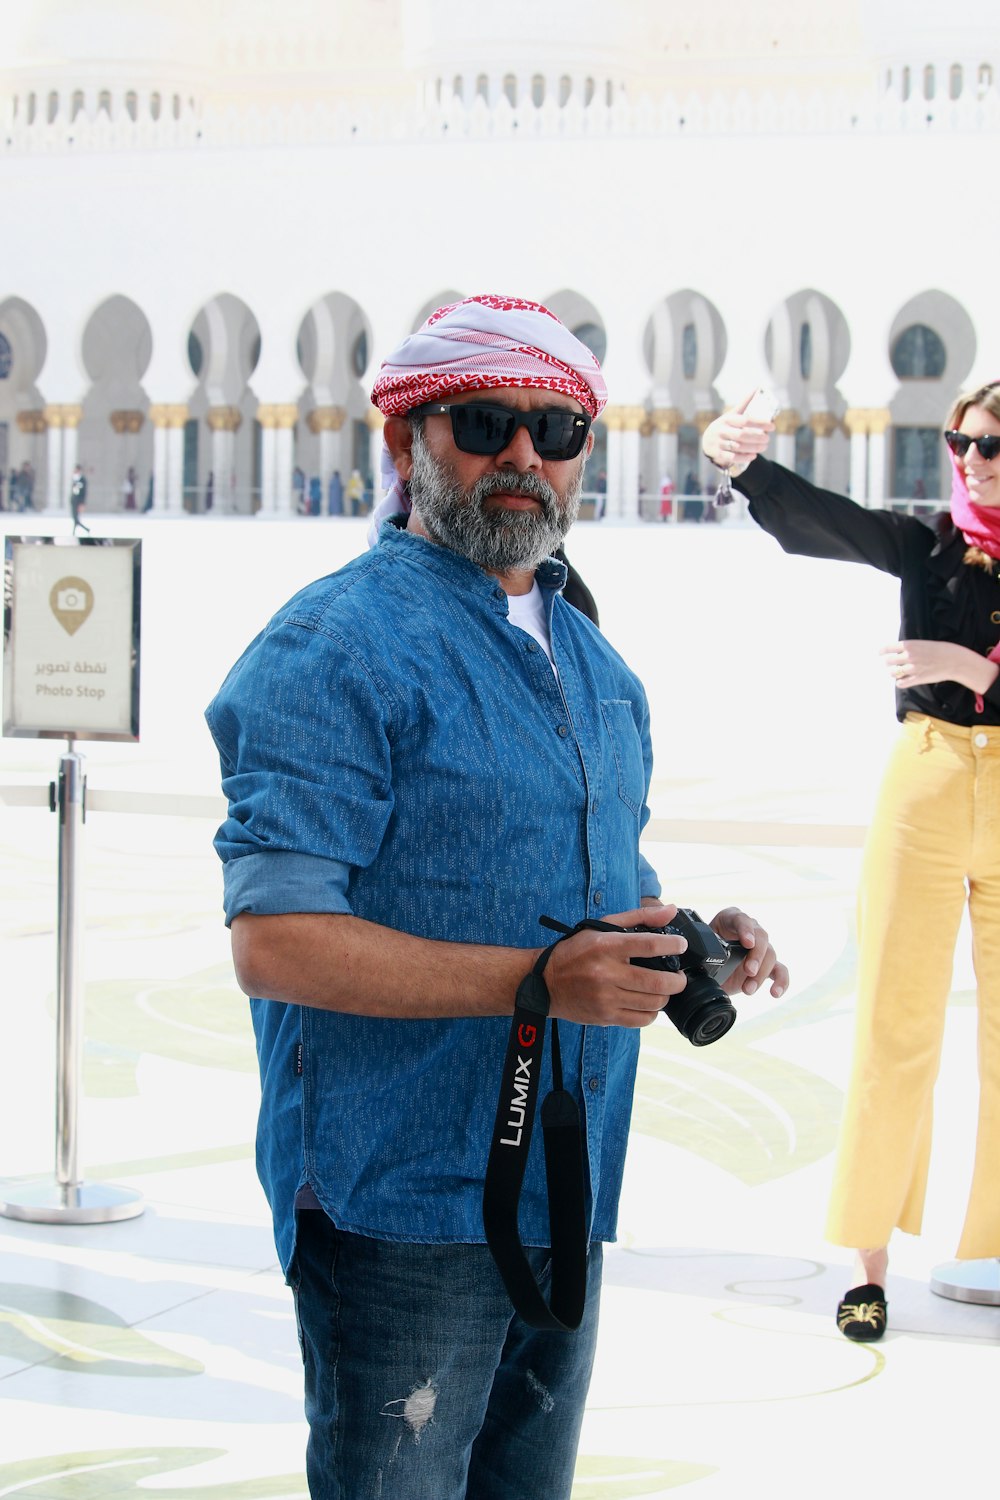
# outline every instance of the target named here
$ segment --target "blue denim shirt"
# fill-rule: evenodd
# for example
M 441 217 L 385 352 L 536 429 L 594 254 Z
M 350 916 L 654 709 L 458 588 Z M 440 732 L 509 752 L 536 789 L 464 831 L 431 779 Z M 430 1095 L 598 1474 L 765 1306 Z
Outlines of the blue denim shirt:
M 419 936 L 465 943 L 535 947 L 548 939 L 537 918 L 544 912 L 566 922 L 634 908 L 660 886 L 638 851 L 651 766 L 647 703 L 641 685 L 596 628 L 559 595 L 566 569 L 549 560 L 537 572 L 548 606 L 558 681 L 537 642 L 508 621 L 507 596 L 494 578 L 445 548 L 387 524 L 378 547 L 298 594 L 273 618 L 232 669 L 206 716 L 220 753 L 229 814 L 215 841 L 224 865 L 226 913 L 344 912 Z M 251 1002 L 262 1080 L 257 1165 L 273 1211 L 279 1256 L 286 1270 L 294 1247 L 296 1194 L 307 1184 L 338 1227 L 358 1234 L 412 1242 L 483 1242 L 481 1192 L 509 1025 L 507 1018 L 403 1020 L 364 1017 L 258 999 Z M 638 1046 L 638 1031 L 560 1023 L 564 1071 L 586 1118 L 592 1239 L 614 1238 Z M 519 1216 L 525 1245 L 549 1243 L 540 1127 L 532 1143 Z M 552 1086 L 547 1055 L 541 1090 Z

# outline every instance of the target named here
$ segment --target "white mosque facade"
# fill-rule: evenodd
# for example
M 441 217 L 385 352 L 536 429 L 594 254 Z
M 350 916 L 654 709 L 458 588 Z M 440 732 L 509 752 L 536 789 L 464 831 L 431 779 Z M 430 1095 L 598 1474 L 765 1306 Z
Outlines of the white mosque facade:
M 440 303 L 483 289 L 543 300 L 602 355 L 611 393 L 588 483 L 605 491 L 608 515 L 639 516 L 667 472 L 679 487 L 708 485 L 697 434 L 718 411 L 760 383 L 776 393 L 778 460 L 867 503 L 935 501 L 946 482 L 940 423 L 956 390 L 1000 373 L 1000 303 L 987 270 L 999 226 L 991 151 L 1000 141 L 1000 31 L 981 8 L 973 21 L 951 19 L 938 4 L 886 0 L 689 6 L 677 0 L 507 0 L 501 11 L 466 0 L 171 0 L 36 0 L 30 8 L 3 3 L 6 45 L 0 67 L 0 162 L 5 228 L 0 270 L 0 468 L 9 505 L 11 473 L 30 467 L 36 511 L 65 512 L 75 463 L 89 476 L 89 508 L 289 514 L 313 493 L 325 510 L 334 473 L 377 483 L 380 420 L 367 396 L 381 356 Z

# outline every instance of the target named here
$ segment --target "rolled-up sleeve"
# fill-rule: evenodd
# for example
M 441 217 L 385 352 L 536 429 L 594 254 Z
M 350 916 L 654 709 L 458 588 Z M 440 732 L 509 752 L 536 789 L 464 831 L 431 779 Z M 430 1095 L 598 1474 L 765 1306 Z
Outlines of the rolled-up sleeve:
M 392 716 L 386 696 L 345 644 L 320 629 L 286 620 L 268 627 L 236 664 L 205 716 L 219 751 L 229 812 L 214 841 L 224 866 L 226 923 L 240 913 L 351 912 L 349 889 L 352 870 L 369 866 L 380 848 L 393 808 L 390 737 Z

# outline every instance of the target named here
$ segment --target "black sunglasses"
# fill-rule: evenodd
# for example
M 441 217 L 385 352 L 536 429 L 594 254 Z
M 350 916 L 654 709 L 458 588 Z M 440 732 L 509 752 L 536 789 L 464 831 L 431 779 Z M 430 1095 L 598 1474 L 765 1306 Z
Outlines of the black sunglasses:
M 1000 455 L 1000 435 L 993 434 L 973 437 L 954 430 L 946 430 L 943 437 L 951 451 L 961 458 L 966 456 L 971 445 L 974 443 L 983 461 L 991 461 Z
M 455 445 L 461 452 L 482 456 L 495 456 L 507 447 L 520 427 L 527 427 L 538 456 L 545 460 L 571 460 L 581 452 L 591 425 L 590 415 L 560 408 L 519 411 L 498 403 L 474 402 L 452 404 L 428 403 L 411 409 L 408 415 L 449 413 Z

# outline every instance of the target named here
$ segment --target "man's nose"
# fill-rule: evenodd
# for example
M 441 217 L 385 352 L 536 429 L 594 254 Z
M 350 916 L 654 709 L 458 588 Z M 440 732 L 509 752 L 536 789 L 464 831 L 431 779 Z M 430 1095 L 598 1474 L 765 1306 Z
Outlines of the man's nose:
M 512 468 L 521 473 L 541 469 L 542 461 L 534 447 L 530 432 L 527 427 L 522 425 L 517 428 L 509 443 L 497 456 L 497 467 Z

